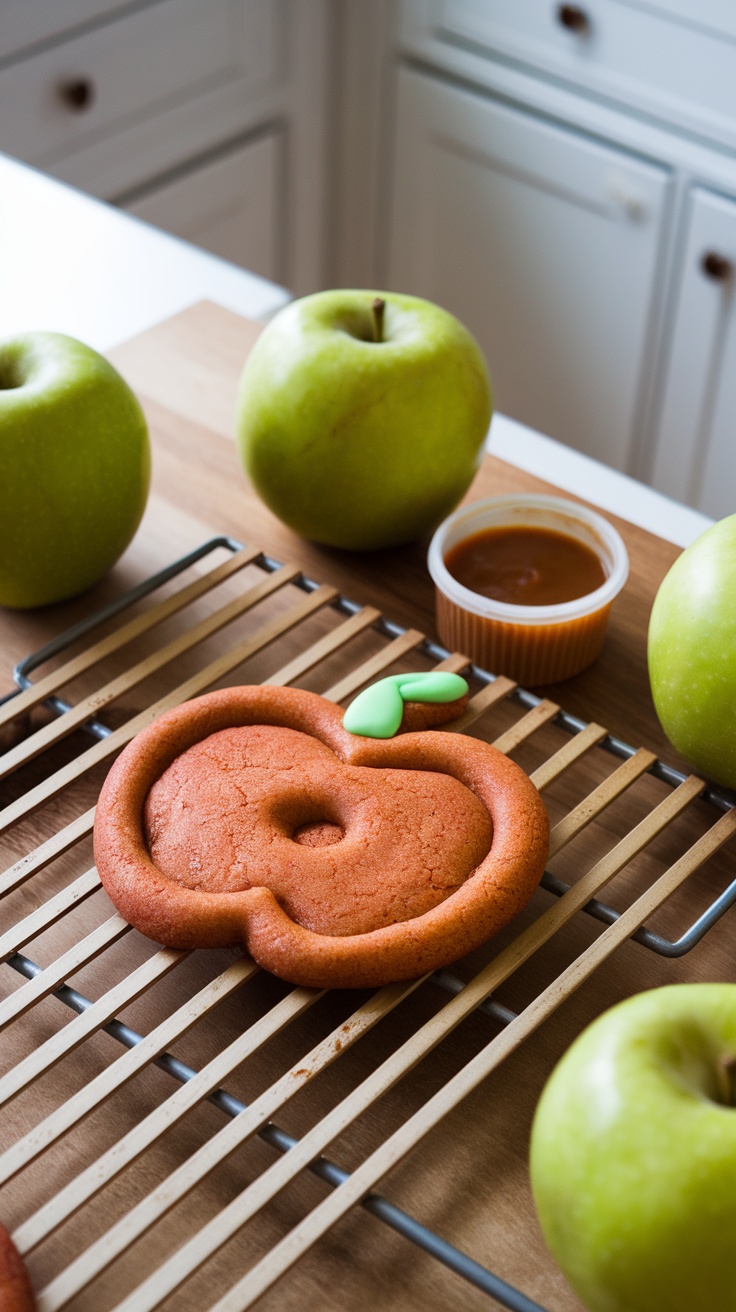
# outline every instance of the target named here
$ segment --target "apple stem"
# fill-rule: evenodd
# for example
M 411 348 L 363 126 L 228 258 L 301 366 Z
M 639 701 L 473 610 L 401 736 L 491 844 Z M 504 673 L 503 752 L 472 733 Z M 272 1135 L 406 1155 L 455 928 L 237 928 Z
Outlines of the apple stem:
M 376 296 L 372 303 L 374 343 L 382 343 L 384 339 L 383 336 L 383 327 L 385 306 L 385 302 L 383 298 Z
M 719 1063 L 720 1081 L 725 1098 L 725 1104 L 729 1106 L 736 1106 L 736 1056 L 724 1057 Z

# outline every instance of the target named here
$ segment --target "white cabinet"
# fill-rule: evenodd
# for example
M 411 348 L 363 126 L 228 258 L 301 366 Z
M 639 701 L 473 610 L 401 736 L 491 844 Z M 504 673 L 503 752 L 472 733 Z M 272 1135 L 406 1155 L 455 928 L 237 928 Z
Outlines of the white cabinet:
M 696 187 L 689 198 L 686 236 L 672 318 L 672 338 L 664 384 L 654 467 L 654 484 L 675 498 L 700 507 L 717 518 L 736 512 L 736 279 L 736 201 Z
M 362 136 L 342 150 L 340 209 L 352 241 L 344 243 L 338 278 L 393 286 L 446 304 L 476 332 L 488 357 L 499 409 L 716 516 L 736 510 L 736 368 L 733 304 L 736 274 L 716 278 L 701 269 L 708 250 L 736 265 L 736 7 L 725 0 L 582 0 L 569 5 L 550 0 L 374 0 L 383 56 L 379 78 L 372 56 L 372 86 L 360 77 L 367 56 L 357 40 L 343 40 L 345 104 L 360 86 L 362 119 L 350 119 Z M 361 0 L 343 0 L 355 31 L 368 31 Z M 371 207 L 366 205 L 365 178 L 374 178 Z
M 388 284 L 435 300 L 458 315 L 478 337 L 488 358 L 498 409 L 618 468 L 629 469 L 638 422 L 642 375 L 650 359 L 658 255 L 670 208 L 669 171 L 542 118 L 420 72 L 400 71 Z
M 135 121 L 146 121 L 150 128 L 157 115 L 173 102 L 199 98 L 210 83 L 228 84 L 243 106 L 258 90 L 275 83 L 278 75 L 277 20 L 284 4 L 279 0 L 264 7 L 263 0 L 164 0 L 120 16 L 0 69 L 0 131 L 4 151 L 42 166 L 77 152 L 103 136 L 109 143 Z
M 565 5 L 548 0 L 410 0 L 404 7 L 405 32 L 409 41 L 423 35 L 431 39 L 465 45 L 523 62 L 549 75 L 569 81 L 597 98 L 605 97 L 736 147 L 736 7 L 727 0 L 587 0 Z
M 327 182 L 329 85 L 324 69 L 329 58 L 332 11 L 326 0 L 212 0 L 57 0 L 4 0 L 0 7 L 0 149 L 268 276 L 297 290 L 313 290 L 322 283 Z

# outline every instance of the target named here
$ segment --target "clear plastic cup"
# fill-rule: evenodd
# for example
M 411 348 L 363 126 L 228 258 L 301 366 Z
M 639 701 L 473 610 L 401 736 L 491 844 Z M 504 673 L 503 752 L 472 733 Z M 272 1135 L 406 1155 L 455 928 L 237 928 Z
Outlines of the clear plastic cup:
M 620 535 L 605 518 L 581 504 L 546 495 L 520 494 L 495 497 L 461 507 L 438 527 L 429 547 L 428 568 L 436 587 L 437 630 L 445 647 L 469 656 L 475 664 L 496 674 L 504 674 L 527 687 L 571 678 L 591 664 L 601 651 L 611 604 L 626 582 L 629 568 L 628 555 Z M 598 554 L 606 576 L 603 585 L 584 596 L 555 605 L 527 606 L 497 601 L 471 591 L 452 577 L 444 561 L 449 551 L 463 540 L 491 527 L 531 526 L 555 530 L 578 540 Z

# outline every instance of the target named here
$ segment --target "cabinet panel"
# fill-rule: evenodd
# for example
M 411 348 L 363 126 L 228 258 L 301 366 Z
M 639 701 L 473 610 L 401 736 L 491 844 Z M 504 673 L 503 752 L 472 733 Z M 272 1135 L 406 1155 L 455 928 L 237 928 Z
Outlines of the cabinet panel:
M 156 190 L 144 198 L 126 206 L 128 212 L 250 270 L 275 281 L 282 277 L 282 246 L 279 222 L 283 213 L 281 179 L 282 133 L 274 131 Z
M 0 70 L 0 149 L 30 162 L 48 165 L 65 154 L 169 108 L 173 104 L 206 93 L 212 86 L 235 85 L 252 95 L 275 77 L 279 60 L 275 20 L 284 13 L 281 0 L 208 0 L 163 0 L 158 4 L 142 9 Z M 75 103 L 73 88 L 88 88 L 85 98 Z
M 487 355 L 498 409 L 620 469 L 628 469 L 636 430 L 640 382 L 647 360 L 658 250 L 668 202 L 668 172 L 539 118 L 412 71 L 401 70 L 389 285 L 433 299 L 457 314 L 479 338 Z
M 657 488 L 717 518 L 736 512 L 736 313 L 733 300 L 736 289 L 736 202 L 696 187 L 690 199 L 688 230 L 681 267 L 681 278 L 674 314 L 673 333 L 659 426 L 653 481 Z

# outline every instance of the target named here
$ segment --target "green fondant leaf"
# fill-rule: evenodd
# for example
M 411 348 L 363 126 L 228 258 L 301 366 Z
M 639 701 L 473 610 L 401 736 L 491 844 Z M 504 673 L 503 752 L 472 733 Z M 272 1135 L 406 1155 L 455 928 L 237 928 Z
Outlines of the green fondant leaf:
M 449 703 L 462 697 L 468 692 L 468 685 L 465 679 L 454 673 L 439 671 L 411 673 L 388 676 L 363 691 L 350 705 L 344 715 L 343 726 L 349 733 L 376 738 L 388 738 L 394 736 L 400 726 L 403 714 L 403 705 L 405 701 L 428 703 Z
M 400 691 L 393 677 L 389 677 L 366 689 L 354 700 L 345 712 L 343 723 L 344 729 L 353 734 L 377 738 L 390 738 L 395 734 L 400 726 L 403 713 L 403 702 Z

